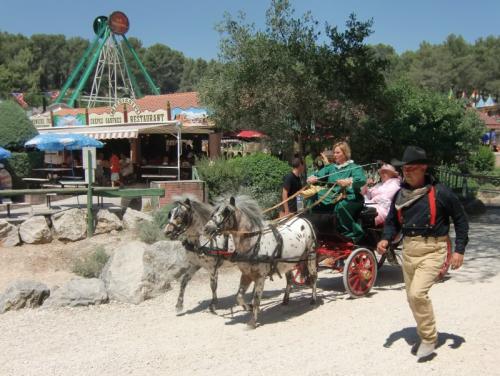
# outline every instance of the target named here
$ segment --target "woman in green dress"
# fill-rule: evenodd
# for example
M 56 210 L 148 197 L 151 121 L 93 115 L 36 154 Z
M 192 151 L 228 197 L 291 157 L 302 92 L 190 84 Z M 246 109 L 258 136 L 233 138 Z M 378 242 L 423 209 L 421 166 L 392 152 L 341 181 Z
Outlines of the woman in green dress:
M 363 207 L 364 199 L 360 189 L 366 184 L 366 177 L 363 169 L 351 160 L 351 151 L 349 145 L 345 142 L 338 142 L 333 146 L 333 150 L 335 163 L 330 164 L 308 177 L 307 182 L 313 184 L 319 181 L 331 183 L 336 183 L 336 185 L 320 204 L 312 210 L 335 213 L 337 221 L 337 231 L 356 242 L 360 241 L 364 234 L 362 227 L 357 223 L 357 219 Z M 322 197 L 331 188 L 327 186 L 322 190 L 318 192 L 318 197 Z M 345 198 L 338 201 L 336 199 L 343 188 L 346 194 Z

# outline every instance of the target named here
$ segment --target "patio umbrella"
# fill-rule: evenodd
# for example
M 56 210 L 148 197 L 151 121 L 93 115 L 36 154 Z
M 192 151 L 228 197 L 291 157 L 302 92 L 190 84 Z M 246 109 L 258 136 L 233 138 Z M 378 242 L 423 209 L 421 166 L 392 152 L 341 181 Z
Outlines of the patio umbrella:
M 10 158 L 11 156 L 11 152 L 1 147 L 0 148 L 0 160 Z
M 264 137 L 264 134 L 261 132 L 254 130 L 241 130 L 236 136 L 236 137 L 243 138 L 259 138 Z
M 43 151 L 52 151 L 75 150 L 79 150 L 85 147 L 90 147 L 101 148 L 105 145 L 103 143 L 90 137 L 80 134 L 49 133 L 40 134 L 24 144 L 25 147 L 35 147 Z

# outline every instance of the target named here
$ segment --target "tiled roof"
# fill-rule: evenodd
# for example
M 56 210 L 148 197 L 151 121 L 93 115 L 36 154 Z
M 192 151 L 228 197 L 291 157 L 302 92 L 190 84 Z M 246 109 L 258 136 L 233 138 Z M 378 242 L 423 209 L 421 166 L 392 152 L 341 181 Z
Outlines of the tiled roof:
M 167 106 L 167 102 L 170 102 L 171 109 L 178 108 L 184 109 L 195 108 L 199 108 L 198 92 L 180 92 L 182 93 L 177 93 L 158 95 L 148 95 L 135 101 L 142 111 L 143 110 L 155 111 L 159 109 L 163 109 L 166 110 Z M 85 108 L 76 108 L 74 109 L 63 109 L 53 112 L 57 115 L 74 115 L 85 112 Z M 110 105 L 105 107 L 97 107 L 89 109 L 89 113 L 101 114 L 112 111 Z M 124 108 L 121 104 L 117 110 L 120 111 Z M 127 110 L 132 111 L 129 105 Z
M 487 113 L 482 112 L 478 112 L 479 116 L 485 123 L 488 128 L 500 128 L 500 116 L 498 115 L 489 116 Z

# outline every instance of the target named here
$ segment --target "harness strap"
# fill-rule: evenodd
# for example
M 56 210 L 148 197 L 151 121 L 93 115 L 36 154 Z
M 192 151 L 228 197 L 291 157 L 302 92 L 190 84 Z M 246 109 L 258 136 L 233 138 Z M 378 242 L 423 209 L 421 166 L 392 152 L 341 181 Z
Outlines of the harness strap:
M 273 225 L 269 225 L 272 231 L 276 241 L 276 245 L 274 250 L 271 256 L 271 269 L 269 274 L 271 281 L 273 281 L 273 277 L 272 279 L 274 273 L 278 274 L 278 275 L 281 279 L 282 277 L 277 267 L 277 260 L 275 259 L 280 259 L 282 256 L 283 244 L 283 240 L 282 236 L 275 226 Z

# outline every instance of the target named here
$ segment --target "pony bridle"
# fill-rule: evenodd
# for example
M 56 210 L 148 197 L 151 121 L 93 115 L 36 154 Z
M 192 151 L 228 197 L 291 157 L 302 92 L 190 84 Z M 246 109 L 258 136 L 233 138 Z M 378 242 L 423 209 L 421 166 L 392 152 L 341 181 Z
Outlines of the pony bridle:
M 192 223 L 193 219 L 192 212 L 191 208 L 186 205 L 182 203 L 179 203 L 179 206 L 173 209 L 169 221 L 169 225 L 173 227 L 172 235 L 176 238 L 185 233 Z M 176 217 L 180 206 L 181 206 L 186 210 L 183 213 L 181 221 L 174 220 L 174 216 Z
M 213 214 L 212 215 L 210 220 L 214 223 L 216 230 L 213 235 L 217 235 L 223 232 L 223 226 L 233 217 L 235 213 L 235 209 L 231 208 L 228 206 L 226 206 L 221 214 L 218 215 L 222 216 L 222 220 L 218 222 L 215 218 L 216 214 L 218 214 L 219 210 L 218 210 Z

